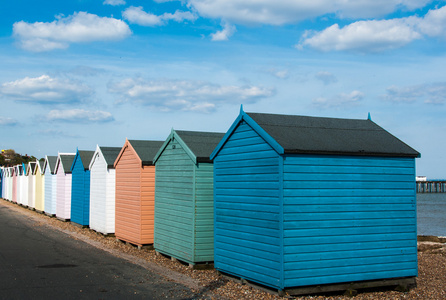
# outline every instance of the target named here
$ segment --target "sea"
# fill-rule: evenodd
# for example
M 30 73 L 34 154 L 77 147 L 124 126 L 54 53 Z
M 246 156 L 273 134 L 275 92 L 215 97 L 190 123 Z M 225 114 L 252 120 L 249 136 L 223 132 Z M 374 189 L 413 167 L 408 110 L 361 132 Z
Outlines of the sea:
M 446 237 L 446 193 L 417 193 L 417 227 L 418 235 L 430 235 L 437 236 Z

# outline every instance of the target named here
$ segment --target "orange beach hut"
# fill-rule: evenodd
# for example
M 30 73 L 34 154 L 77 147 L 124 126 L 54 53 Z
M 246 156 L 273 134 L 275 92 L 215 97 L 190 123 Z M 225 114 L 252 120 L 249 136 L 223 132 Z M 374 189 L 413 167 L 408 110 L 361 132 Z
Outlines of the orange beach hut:
M 115 217 L 115 235 L 117 239 L 141 246 L 154 243 L 154 205 L 155 183 L 155 167 L 152 160 L 165 141 L 126 140 L 125 143 L 115 161 L 114 165 L 116 172 Z

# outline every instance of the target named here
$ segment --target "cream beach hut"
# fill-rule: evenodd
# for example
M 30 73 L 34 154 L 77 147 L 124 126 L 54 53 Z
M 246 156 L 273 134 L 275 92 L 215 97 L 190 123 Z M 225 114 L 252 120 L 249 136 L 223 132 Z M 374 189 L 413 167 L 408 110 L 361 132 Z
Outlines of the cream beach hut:
M 44 186 L 45 182 L 44 169 L 44 160 L 37 160 L 36 162 L 36 166 L 34 171 L 35 181 L 35 209 L 40 212 L 44 212 Z

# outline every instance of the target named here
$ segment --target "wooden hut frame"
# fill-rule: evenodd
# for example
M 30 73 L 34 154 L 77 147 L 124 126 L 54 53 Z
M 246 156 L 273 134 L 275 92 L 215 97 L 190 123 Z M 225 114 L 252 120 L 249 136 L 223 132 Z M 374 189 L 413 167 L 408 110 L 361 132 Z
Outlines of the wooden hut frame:
M 57 156 L 46 156 L 45 159 L 44 166 L 43 170 L 45 175 L 44 207 L 45 214 L 51 216 L 55 216 L 56 212 L 57 196 L 57 177 L 55 173 L 56 164 L 57 160 Z
M 55 171 L 57 178 L 56 208 L 56 217 L 61 220 L 66 221 L 70 220 L 71 216 L 71 183 L 72 177 L 71 170 L 71 166 L 75 156 L 75 153 L 59 153 L 56 164 Z

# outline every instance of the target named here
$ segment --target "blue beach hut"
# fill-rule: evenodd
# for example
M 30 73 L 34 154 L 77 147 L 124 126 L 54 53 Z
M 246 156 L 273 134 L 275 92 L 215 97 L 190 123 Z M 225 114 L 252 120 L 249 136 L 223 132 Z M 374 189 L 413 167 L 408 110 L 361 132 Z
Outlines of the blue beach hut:
M 94 153 L 94 151 L 89 151 L 77 150 L 75 157 L 71 166 L 72 177 L 71 204 L 71 222 L 84 226 L 89 226 L 90 208 L 90 173 L 89 166 Z
M 44 165 L 43 169 L 44 169 L 45 182 L 44 191 L 44 210 L 47 215 L 51 216 L 55 216 L 56 212 L 57 196 L 56 197 L 57 191 L 57 177 L 55 171 L 58 156 L 46 156 Z
M 388 285 L 390 281 L 382 280 L 399 278 L 410 284 L 417 275 L 417 239 L 416 216 L 415 159 L 419 153 L 370 120 L 356 120 L 256 113 L 245 113 L 243 109 L 210 157 L 214 163 L 214 263 L 217 270 L 276 289 L 297 292 L 301 287 L 323 286 L 364 281 L 373 281 L 375 285 Z

